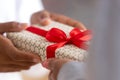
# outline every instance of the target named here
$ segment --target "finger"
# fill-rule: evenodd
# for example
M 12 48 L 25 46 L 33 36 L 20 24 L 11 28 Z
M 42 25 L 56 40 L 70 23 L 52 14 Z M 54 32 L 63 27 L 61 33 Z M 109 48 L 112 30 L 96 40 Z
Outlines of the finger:
M 17 72 L 22 70 L 19 68 L 15 68 L 17 69 L 13 68 L 6 67 L 2 68 L 0 67 L 1 68 L 0 71 L 1 72 Z
M 45 18 L 50 18 L 50 15 L 48 11 L 44 10 L 40 12 L 40 16 L 41 14 L 40 18 L 41 20 Z
M 10 56 L 12 60 L 17 61 L 25 61 L 29 62 L 38 63 L 42 60 L 41 59 L 38 55 L 31 53 L 17 50 L 13 50 L 15 51 L 8 55 Z
M 86 28 L 82 23 L 70 18 L 60 14 L 50 13 L 50 18 L 55 21 L 57 21 L 61 23 L 69 25 L 73 27 L 77 27 L 81 29 L 82 30 L 86 30 Z
M 24 70 L 28 69 L 32 66 L 24 66 L 26 65 L 23 66 L 15 64 L 8 64 L 4 65 L 0 65 L 4 67 L 5 66 L 6 68 L 6 66 L 11 68 Z
M 49 12 L 48 12 L 44 10 L 45 11 L 41 11 L 40 13 L 40 17 L 39 20 L 41 25 L 44 26 L 45 26 L 51 23 L 50 15 Z
M 30 66 L 22 66 L 11 64 L 7 64 L 3 65 L 0 65 L 0 72 L 13 72 L 22 70 L 26 70 L 30 68 Z
M 35 62 L 29 62 L 25 61 L 27 62 L 23 61 L 17 61 L 9 60 L 9 62 L 8 60 L 6 64 L 6 62 L 1 62 L 1 65 L 5 65 L 12 64 L 20 66 L 24 66 L 28 67 L 32 66 L 36 64 Z
M 40 25 L 45 26 L 49 25 L 51 23 L 51 19 L 49 18 L 45 18 L 41 20 Z
M 20 31 L 26 28 L 27 26 L 27 24 L 25 23 L 12 22 L 8 22 L 6 23 L 0 23 L 0 33 L 9 32 L 15 32 Z
M 49 24 L 50 24 L 51 21 L 50 16 L 50 14 L 46 11 L 45 10 L 38 12 L 34 13 L 31 17 L 31 24 L 39 24 L 43 26 L 45 26 Z
M 43 63 L 42 61 L 42 66 L 50 70 L 53 70 L 54 68 L 55 63 L 55 59 L 49 59 L 45 60 Z
M 34 63 L 37 63 L 41 61 L 41 58 L 37 54 L 29 53 L 30 52 L 20 51 L 20 50 L 18 50 L 16 47 L 13 46 L 13 44 L 10 42 L 11 41 L 5 38 L 1 38 L 2 42 L 8 43 L 9 42 L 9 44 L 5 45 L 5 47 L 7 47 L 6 54 L 10 59 L 14 61 L 27 61 L 27 62 L 34 62 Z M 1 36 L 0 36 L 1 37 Z M 3 40 L 2 39 L 3 39 Z M 4 46 L 4 45 L 3 45 Z
M 10 63 L 8 64 L 13 64 L 21 66 L 32 66 L 36 64 L 35 62 L 31 62 L 23 61 L 16 61 L 10 60 L 12 61 L 8 61 L 8 63 L 4 63 L 2 64 L 7 64 Z
M 66 20 L 69 18 L 67 17 L 66 16 L 54 13 L 50 13 L 50 18 L 55 21 L 59 21 L 58 22 L 66 24 Z
M 42 63 L 43 67 L 44 67 L 50 70 L 54 70 L 54 68 L 59 69 L 63 66 L 63 64 L 67 63 L 68 62 L 73 61 L 69 59 L 63 59 L 51 58 L 53 59 L 48 59 L 43 62 Z
M 49 73 L 48 79 L 51 80 L 58 80 L 54 78 L 54 75 L 52 71 Z
M 13 63 L 21 66 L 28 66 L 28 67 L 32 66 L 36 64 L 35 62 L 30 62 L 18 61 L 20 62 L 17 61 Z
M 49 75 L 49 79 L 53 80 L 57 80 L 57 76 L 59 71 L 63 65 L 64 64 L 69 61 L 71 60 L 65 59 L 49 59 L 43 62 L 42 63 L 43 67 L 47 68 L 47 69 L 51 70 L 51 74 Z
M 73 22 L 73 27 L 76 27 L 84 31 L 88 29 L 83 25 L 85 24 L 82 24 L 82 23 L 75 20 Z M 68 21 L 68 24 L 72 23 L 72 21 Z

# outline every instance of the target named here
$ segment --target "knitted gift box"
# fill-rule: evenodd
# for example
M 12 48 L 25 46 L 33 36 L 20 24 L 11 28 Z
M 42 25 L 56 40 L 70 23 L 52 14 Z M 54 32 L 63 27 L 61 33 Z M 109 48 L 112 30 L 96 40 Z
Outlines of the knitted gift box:
M 37 33 L 33 30 L 33 32 L 29 31 L 29 30 L 29 27 L 28 30 L 25 30 L 21 32 L 12 32 L 7 34 L 7 36 L 13 43 L 18 49 L 30 52 L 39 54 L 43 62 L 46 58 L 47 60 L 48 55 L 52 53 L 50 52 L 56 52 L 52 54 L 55 55 L 51 57 L 59 58 L 63 58 L 61 59 L 65 58 L 75 60 L 81 61 L 85 60 L 87 53 L 87 51 L 86 50 L 76 46 L 72 44 L 66 44 L 63 46 L 58 48 L 54 51 L 50 50 L 52 51 L 49 50 L 49 52 L 47 56 L 47 52 L 46 50 L 48 46 L 55 44 L 55 42 L 51 42 L 49 41 L 44 37 L 37 34 L 35 34 Z M 46 26 L 42 27 L 44 26 L 38 26 L 38 25 L 33 27 L 33 28 L 30 28 L 31 29 L 35 29 L 34 28 L 37 29 L 38 31 L 39 34 L 39 30 L 38 29 L 40 29 L 48 31 L 54 27 L 55 29 L 59 29 L 65 32 L 65 33 L 67 37 L 71 36 L 69 35 L 70 31 L 74 28 L 73 27 L 66 25 L 56 22 L 52 21 L 50 25 Z M 54 33 L 54 30 L 53 33 L 55 34 L 57 33 Z

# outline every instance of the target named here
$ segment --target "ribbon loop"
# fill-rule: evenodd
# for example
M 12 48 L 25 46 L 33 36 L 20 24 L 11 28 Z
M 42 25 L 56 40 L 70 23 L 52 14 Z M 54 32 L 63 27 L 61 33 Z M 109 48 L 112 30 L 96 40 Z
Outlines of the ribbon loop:
M 67 39 L 67 37 L 65 33 L 61 30 L 56 28 L 52 28 L 51 31 L 50 29 L 46 35 L 46 39 L 51 42 L 55 42 L 59 43 L 60 42 L 68 40 Z

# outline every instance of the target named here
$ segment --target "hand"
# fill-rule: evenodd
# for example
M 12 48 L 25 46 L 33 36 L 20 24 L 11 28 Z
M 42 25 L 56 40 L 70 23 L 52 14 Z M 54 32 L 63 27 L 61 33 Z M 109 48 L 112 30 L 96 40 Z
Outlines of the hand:
M 31 16 L 31 24 L 40 24 L 44 26 L 50 24 L 51 20 L 53 20 L 61 23 L 66 24 L 71 26 L 80 28 L 82 30 L 86 30 L 86 28 L 83 24 L 78 21 L 72 19 L 60 14 L 57 14 L 53 13 L 43 10 L 44 11 L 40 11 L 35 13 Z
M 40 58 L 36 55 L 29 53 L 18 50 L 16 47 L 15 48 L 11 41 L 4 36 L 3 37 L 2 33 L 7 32 L 14 32 L 24 30 L 27 25 L 25 23 L 9 22 L 7 23 L 0 23 L 0 72 L 10 72 L 19 71 L 25 69 L 29 69 L 30 67 L 31 66 L 39 62 L 40 62 Z
M 50 80 L 57 80 L 57 76 L 59 72 L 59 71 L 64 64 L 71 61 L 72 60 L 64 59 L 49 59 L 43 62 L 42 63 L 43 67 L 44 67 L 50 70 L 49 79 Z

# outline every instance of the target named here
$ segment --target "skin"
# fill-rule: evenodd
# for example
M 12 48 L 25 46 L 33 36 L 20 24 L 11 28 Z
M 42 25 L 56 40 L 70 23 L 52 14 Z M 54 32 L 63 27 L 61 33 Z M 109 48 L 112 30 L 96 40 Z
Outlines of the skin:
M 11 41 L 1 34 L 3 34 L 5 32 L 14 32 L 18 31 L 17 32 L 22 30 L 26 28 L 24 27 L 28 26 L 24 23 L 12 22 L 8 22 L 4 23 L 0 23 L 0 72 L 11 72 L 18 71 L 26 69 L 29 69 L 30 67 L 31 66 L 39 62 L 40 62 L 40 57 L 39 57 L 36 55 L 34 55 L 31 53 L 24 52 L 19 50 L 13 45 Z
M 31 24 L 39 24 L 44 26 L 49 24 L 51 20 L 52 20 L 65 24 L 69 25 L 73 27 L 77 27 L 81 29 L 82 30 L 86 30 L 86 27 L 80 22 L 72 19 L 63 15 L 50 12 L 49 12 L 45 10 L 41 11 L 40 11 L 33 14 L 31 18 Z
M 49 59 L 43 62 L 42 63 L 43 67 L 44 67 L 50 70 L 49 79 L 50 80 L 57 80 L 57 76 L 59 72 L 59 71 L 64 64 L 71 61 L 72 60 L 64 59 Z

